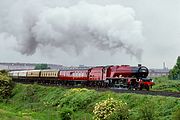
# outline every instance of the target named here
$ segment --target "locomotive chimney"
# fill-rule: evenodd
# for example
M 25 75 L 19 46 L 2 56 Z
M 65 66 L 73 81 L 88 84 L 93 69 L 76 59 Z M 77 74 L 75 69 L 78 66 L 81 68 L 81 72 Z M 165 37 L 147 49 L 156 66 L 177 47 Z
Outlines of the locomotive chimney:
M 143 65 L 139 64 L 138 63 L 138 67 L 141 67 Z

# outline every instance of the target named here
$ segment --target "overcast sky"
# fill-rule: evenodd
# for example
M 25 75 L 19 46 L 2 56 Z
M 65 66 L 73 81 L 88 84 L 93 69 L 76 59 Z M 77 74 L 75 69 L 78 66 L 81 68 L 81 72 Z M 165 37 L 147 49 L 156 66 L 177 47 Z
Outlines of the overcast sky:
M 83 2 L 79 0 L 68 0 L 61 2 L 61 0 L 40 0 L 29 0 L 28 2 L 23 0 L 0 0 L 0 58 L 0 62 L 8 62 L 53 63 L 67 65 L 77 65 L 81 64 L 88 65 L 98 65 L 125 64 L 136 65 L 139 63 L 151 68 L 162 68 L 163 62 L 165 62 L 168 68 L 171 68 L 175 63 L 180 51 L 180 0 L 97 0 L 82 0 Z

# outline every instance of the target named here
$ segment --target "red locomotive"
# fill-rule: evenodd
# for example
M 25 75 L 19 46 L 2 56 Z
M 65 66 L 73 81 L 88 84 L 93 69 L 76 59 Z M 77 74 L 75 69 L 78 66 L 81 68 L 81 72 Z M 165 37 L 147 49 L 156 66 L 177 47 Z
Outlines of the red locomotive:
M 11 77 L 12 76 L 13 80 L 23 82 L 33 82 L 53 84 L 68 85 L 77 85 L 79 84 L 87 86 L 100 87 L 118 87 L 132 89 L 138 89 L 140 90 L 144 88 L 148 90 L 154 85 L 154 83 L 151 79 L 147 78 L 149 72 L 147 67 L 139 65 L 138 66 L 120 65 L 122 66 L 116 65 L 118 66 L 101 66 L 84 69 L 72 69 L 52 70 L 38 70 L 18 71 L 13 71 L 9 73 Z

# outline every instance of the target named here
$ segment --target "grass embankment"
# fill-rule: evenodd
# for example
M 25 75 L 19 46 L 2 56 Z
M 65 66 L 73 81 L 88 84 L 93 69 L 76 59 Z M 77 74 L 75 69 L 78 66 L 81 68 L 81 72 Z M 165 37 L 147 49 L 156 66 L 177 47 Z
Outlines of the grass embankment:
M 128 119 L 133 120 L 153 120 L 155 119 L 160 120 L 179 119 L 180 115 L 180 99 L 171 97 L 151 96 L 146 95 L 126 94 L 120 94 L 109 92 L 96 92 L 95 90 L 79 89 L 78 88 L 72 89 L 67 89 L 59 87 L 48 87 L 36 85 L 27 85 L 17 84 L 13 91 L 13 95 L 8 101 L 7 103 L 3 102 L 0 102 L 0 119 L 5 120 L 12 120 L 10 119 L 17 120 L 31 120 L 35 119 L 42 120 L 60 120 L 69 116 L 75 120 L 92 120 L 94 115 L 93 112 L 95 105 L 103 100 L 107 100 L 108 98 L 112 98 L 116 100 L 122 101 L 127 104 L 129 110 L 128 112 L 129 116 Z
M 180 80 L 169 80 L 168 77 L 156 77 L 158 78 L 154 78 L 155 85 L 153 86 L 153 90 L 170 91 L 173 92 L 180 92 Z

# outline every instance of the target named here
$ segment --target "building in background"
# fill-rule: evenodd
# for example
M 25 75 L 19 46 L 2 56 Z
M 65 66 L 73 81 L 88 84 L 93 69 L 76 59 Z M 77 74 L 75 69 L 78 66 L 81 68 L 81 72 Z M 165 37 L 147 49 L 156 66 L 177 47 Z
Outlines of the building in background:
M 30 70 L 34 69 L 37 64 L 35 63 L 0 63 L 0 70 Z M 50 67 L 52 69 L 59 69 L 63 67 L 62 65 L 51 64 L 47 64 L 49 68 Z
M 149 77 L 157 77 L 170 75 L 169 74 L 170 69 L 167 68 L 165 62 L 163 62 L 163 68 L 161 69 L 149 69 Z
M 167 69 L 149 69 L 149 77 L 156 77 L 165 76 L 169 75 L 169 71 L 171 70 Z

